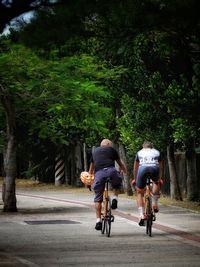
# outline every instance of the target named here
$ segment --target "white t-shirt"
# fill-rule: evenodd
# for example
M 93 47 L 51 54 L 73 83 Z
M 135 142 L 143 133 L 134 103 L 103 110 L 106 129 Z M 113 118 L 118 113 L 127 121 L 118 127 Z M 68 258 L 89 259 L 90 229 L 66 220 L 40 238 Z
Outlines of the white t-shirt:
M 139 161 L 139 166 L 157 166 L 159 165 L 159 161 L 161 161 L 161 159 L 160 152 L 157 150 L 153 148 L 144 148 L 137 152 L 135 160 L 138 161 Z

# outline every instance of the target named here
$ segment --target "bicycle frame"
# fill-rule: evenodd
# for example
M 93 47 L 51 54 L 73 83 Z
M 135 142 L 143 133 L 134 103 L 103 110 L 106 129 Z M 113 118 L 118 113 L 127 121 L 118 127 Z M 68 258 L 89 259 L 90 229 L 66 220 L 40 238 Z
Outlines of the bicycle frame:
M 106 214 L 108 208 L 109 194 L 108 189 L 109 191 L 109 181 L 108 178 L 105 184 L 104 192 L 103 197 L 104 195 L 103 205 L 104 203 L 104 212 L 103 216 L 106 216 L 107 212 Z
M 111 200 L 109 194 L 109 178 L 107 178 L 105 185 L 103 197 L 103 204 L 102 221 L 102 234 L 104 234 L 106 230 L 106 233 L 107 237 L 110 237 L 111 229 L 111 224 L 114 220 L 114 216 L 112 215 L 111 206 Z

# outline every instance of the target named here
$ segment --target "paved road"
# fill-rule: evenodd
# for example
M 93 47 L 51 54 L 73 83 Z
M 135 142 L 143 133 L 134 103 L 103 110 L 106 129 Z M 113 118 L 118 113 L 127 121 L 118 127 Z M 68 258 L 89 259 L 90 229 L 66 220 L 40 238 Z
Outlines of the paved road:
M 152 238 L 146 236 L 144 227 L 139 227 L 137 223 L 137 210 L 134 201 L 120 198 L 119 208 L 115 213 L 115 221 L 112 226 L 112 231 L 110 239 L 95 230 L 94 231 L 95 217 L 93 202 L 93 194 L 57 192 L 48 191 L 29 191 L 17 190 L 17 196 L 19 213 L 8 214 L 0 211 L 0 267 L 33 267 L 62 267 L 66 266 L 93 267 L 107 266 L 112 267 L 118 266 L 123 267 L 133 266 L 138 267 L 154 266 L 163 267 L 175 266 L 176 267 L 194 267 L 199 266 L 200 258 L 200 215 L 185 209 L 174 207 L 166 207 L 162 206 L 156 222 L 154 225 Z

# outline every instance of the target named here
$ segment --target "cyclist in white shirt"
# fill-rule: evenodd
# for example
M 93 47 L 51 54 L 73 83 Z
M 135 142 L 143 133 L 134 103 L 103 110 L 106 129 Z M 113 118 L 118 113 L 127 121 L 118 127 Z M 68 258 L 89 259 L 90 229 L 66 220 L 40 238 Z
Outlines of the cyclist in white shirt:
M 159 211 L 158 206 L 158 202 L 160 187 L 160 180 L 162 181 L 163 164 L 161 159 L 160 152 L 154 148 L 152 143 L 146 140 L 143 144 L 143 148 L 139 151 L 137 152 L 134 163 L 133 170 L 134 178 L 132 182 L 132 184 L 136 183 L 137 199 L 137 203 L 139 215 L 139 224 L 140 226 L 144 226 L 145 217 L 144 216 L 144 194 L 146 183 L 147 174 L 148 175 L 150 175 L 153 183 L 153 204 L 154 212 L 158 212 Z

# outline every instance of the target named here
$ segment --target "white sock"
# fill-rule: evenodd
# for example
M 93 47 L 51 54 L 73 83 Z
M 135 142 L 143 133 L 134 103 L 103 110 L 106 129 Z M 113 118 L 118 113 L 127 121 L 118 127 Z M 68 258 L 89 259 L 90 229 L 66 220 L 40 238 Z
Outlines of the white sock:
M 96 223 L 101 222 L 101 218 L 97 218 Z
M 154 205 L 158 205 L 158 203 L 159 195 L 153 195 L 153 196 L 152 200 L 153 198 L 153 203 Z
M 114 195 L 113 195 L 112 199 L 116 199 L 118 202 L 118 196 Z
M 139 215 L 141 219 L 144 219 L 144 208 L 142 207 L 138 207 L 138 209 Z

